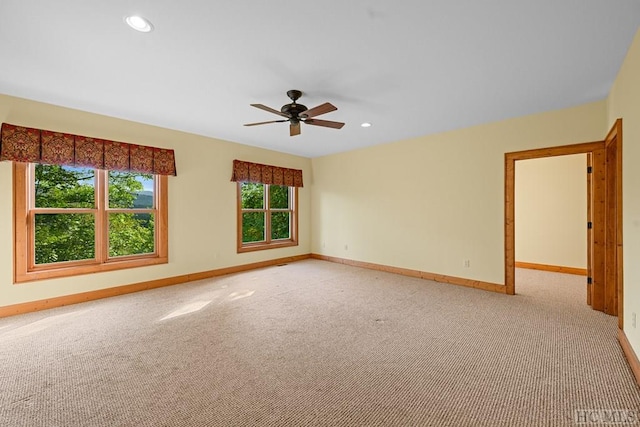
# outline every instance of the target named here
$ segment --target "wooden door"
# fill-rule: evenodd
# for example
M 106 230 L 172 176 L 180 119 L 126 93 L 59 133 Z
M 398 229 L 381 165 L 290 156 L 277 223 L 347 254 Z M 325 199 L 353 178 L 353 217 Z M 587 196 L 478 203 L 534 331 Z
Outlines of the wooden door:
M 622 264 L 622 150 L 621 142 L 622 138 L 622 122 L 619 118 L 605 139 L 606 165 L 606 236 L 605 299 L 604 313 L 619 316 L 619 326 L 622 327 L 622 281 L 623 277 Z
M 592 190 L 590 204 L 590 220 L 593 226 L 589 234 L 592 243 L 588 255 L 592 284 L 588 289 L 589 293 L 587 299 L 594 310 L 598 310 L 611 315 L 617 315 L 620 328 L 622 324 L 622 289 L 622 186 L 621 119 L 618 119 L 604 141 L 604 148 L 593 151 L 589 159 L 593 172 L 588 180 Z

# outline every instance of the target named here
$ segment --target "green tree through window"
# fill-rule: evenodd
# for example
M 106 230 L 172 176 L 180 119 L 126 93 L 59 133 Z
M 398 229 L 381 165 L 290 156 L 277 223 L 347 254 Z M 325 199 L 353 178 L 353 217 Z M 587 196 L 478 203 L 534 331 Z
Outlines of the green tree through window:
M 294 207 L 295 194 L 297 194 L 297 189 L 293 187 L 244 182 L 238 183 L 240 212 L 239 213 L 239 221 L 241 225 L 241 241 L 239 245 L 239 252 L 244 248 L 249 250 L 262 249 L 274 246 L 284 246 L 297 244 L 297 239 L 295 225 L 296 213 Z
M 155 219 L 153 213 L 145 212 L 130 213 L 125 210 L 140 209 L 153 209 L 153 192 L 144 190 L 143 182 L 152 185 L 153 181 L 153 175 L 110 171 L 108 175 L 108 197 L 110 213 L 108 217 L 109 229 L 109 257 L 154 253 L 154 239 Z
M 96 197 L 96 183 L 97 173 L 93 169 L 51 165 L 36 164 L 34 169 L 35 203 L 35 230 L 34 234 L 35 264 L 45 264 L 68 261 L 90 260 L 96 258 L 96 225 L 100 214 L 97 208 L 100 204 Z M 155 242 L 153 204 L 153 191 L 144 191 L 145 184 L 153 186 L 153 175 L 112 171 L 108 173 L 108 205 L 106 221 L 108 225 L 108 252 L 110 257 L 153 253 Z
M 43 264 L 91 259 L 95 259 L 95 213 L 63 213 L 59 211 L 40 213 L 35 212 L 35 264 Z M 71 168 L 61 166 L 36 164 L 35 169 L 35 207 L 46 209 L 93 209 L 95 205 L 95 174 L 93 169 Z

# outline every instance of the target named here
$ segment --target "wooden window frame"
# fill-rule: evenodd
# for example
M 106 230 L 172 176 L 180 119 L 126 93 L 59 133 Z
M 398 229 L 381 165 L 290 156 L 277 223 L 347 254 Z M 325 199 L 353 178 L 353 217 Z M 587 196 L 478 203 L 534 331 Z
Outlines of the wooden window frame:
M 289 209 L 271 209 L 270 204 L 269 190 L 270 186 L 275 184 L 260 184 L 265 185 L 263 209 L 242 209 L 242 184 L 245 182 L 236 182 L 237 192 L 237 252 L 240 253 L 295 246 L 298 246 L 298 187 L 287 186 L 289 189 Z M 265 241 L 243 243 L 243 212 L 261 212 L 265 213 Z M 289 212 L 291 216 L 290 223 L 290 239 L 285 239 L 271 240 L 271 212 Z
M 155 205 L 153 209 L 109 209 L 106 202 L 107 171 L 96 169 L 95 207 L 79 209 L 33 208 L 34 183 L 32 177 L 35 164 L 13 162 L 14 214 L 14 283 L 19 283 L 87 274 L 168 263 L 168 179 L 166 175 L 154 175 Z M 34 219 L 36 213 L 92 213 L 95 218 L 95 259 L 38 265 L 35 264 L 35 250 Z M 108 257 L 108 214 L 113 213 L 137 213 L 143 211 L 147 213 L 152 212 L 155 216 L 155 253 L 115 257 Z

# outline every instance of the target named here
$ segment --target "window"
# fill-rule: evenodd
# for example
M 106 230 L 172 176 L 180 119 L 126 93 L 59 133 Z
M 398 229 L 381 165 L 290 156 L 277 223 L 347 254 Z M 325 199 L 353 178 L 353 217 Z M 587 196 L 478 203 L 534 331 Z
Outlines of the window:
M 277 247 L 294 246 L 298 244 L 297 233 L 297 187 L 291 187 L 283 185 L 273 185 L 249 182 L 238 182 L 238 252 L 243 252 L 266 249 Z
M 297 203 L 298 193 L 298 188 L 303 186 L 303 172 L 299 170 L 243 161 L 235 159 L 233 163 L 231 182 L 236 182 L 237 188 L 237 252 L 243 252 L 298 245 L 298 207 Z
M 167 263 L 167 175 L 159 175 L 105 170 L 81 167 L 28 163 L 14 163 L 15 255 L 15 282 L 21 282 L 163 263 Z

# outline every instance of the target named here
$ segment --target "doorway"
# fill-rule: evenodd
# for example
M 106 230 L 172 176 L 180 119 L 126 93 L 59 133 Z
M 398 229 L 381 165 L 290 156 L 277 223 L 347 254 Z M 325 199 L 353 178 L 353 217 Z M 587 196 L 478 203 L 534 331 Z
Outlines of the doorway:
M 578 280 L 580 284 L 587 281 L 587 198 L 587 153 L 516 161 L 515 186 L 516 268 L 521 268 L 582 276 L 584 280 Z
M 618 119 L 605 139 L 601 141 L 557 147 L 544 148 L 510 153 L 505 153 L 505 282 L 507 294 L 515 295 L 515 161 L 575 154 L 587 154 L 589 163 L 588 176 L 588 223 L 584 226 L 589 228 L 587 269 L 588 273 L 587 289 L 588 301 L 593 309 L 617 316 L 620 328 L 622 323 L 622 187 L 622 119 Z

